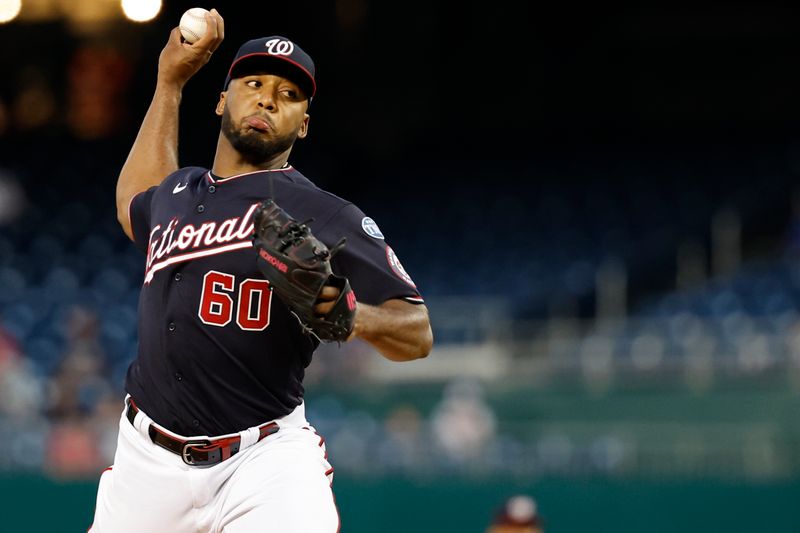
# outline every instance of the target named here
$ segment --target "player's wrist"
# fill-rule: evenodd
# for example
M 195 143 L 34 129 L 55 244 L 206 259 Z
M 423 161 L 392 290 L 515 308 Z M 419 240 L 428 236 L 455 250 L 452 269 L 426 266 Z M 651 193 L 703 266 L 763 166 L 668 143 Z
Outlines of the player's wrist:
M 353 321 L 353 325 L 350 333 L 344 342 L 348 342 L 354 340 L 359 337 L 360 337 L 362 329 L 361 323 L 359 319 L 359 312 L 362 308 L 362 304 L 356 302 L 356 306 Z
M 161 78 L 160 75 L 156 85 L 155 98 L 160 99 L 172 100 L 176 103 L 180 103 L 182 96 L 182 92 L 185 84 L 177 80 L 166 78 Z

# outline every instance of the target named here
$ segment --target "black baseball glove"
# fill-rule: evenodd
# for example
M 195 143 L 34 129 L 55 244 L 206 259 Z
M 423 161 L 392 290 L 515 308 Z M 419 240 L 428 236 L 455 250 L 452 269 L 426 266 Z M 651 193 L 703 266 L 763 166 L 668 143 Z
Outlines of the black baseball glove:
M 306 333 L 312 334 L 325 341 L 345 341 L 352 331 L 356 309 L 356 300 L 347 278 L 332 274 L 330 260 L 345 244 L 344 238 L 331 249 L 312 235 L 308 224 L 311 220 L 300 223 L 289 215 L 271 199 L 267 199 L 255 210 L 253 243 L 258 253 L 258 267 L 269 282 L 274 291 L 293 314 L 297 317 Z M 316 315 L 313 309 L 324 286 L 335 286 L 340 292 L 331 310 L 324 316 Z

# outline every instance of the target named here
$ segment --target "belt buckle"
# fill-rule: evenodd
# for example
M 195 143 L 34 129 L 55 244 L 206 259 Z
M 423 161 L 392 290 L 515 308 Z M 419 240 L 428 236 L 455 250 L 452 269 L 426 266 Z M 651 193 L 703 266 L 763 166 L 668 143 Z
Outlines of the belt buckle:
M 193 466 L 197 465 L 197 464 L 192 457 L 189 448 L 193 448 L 199 446 L 209 446 L 212 444 L 210 440 L 205 439 L 203 440 L 193 440 L 187 441 L 183 444 L 181 452 L 181 456 L 184 463 L 188 465 Z

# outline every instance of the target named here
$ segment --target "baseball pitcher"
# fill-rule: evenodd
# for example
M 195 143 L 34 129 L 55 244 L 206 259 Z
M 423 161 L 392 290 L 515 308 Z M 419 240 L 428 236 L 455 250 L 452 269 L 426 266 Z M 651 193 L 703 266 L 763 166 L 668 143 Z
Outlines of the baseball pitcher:
M 323 440 L 305 418 L 303 376 L 315 350 L 321 341 L 345 342 L 360 337 L 391 361 L 409 361 L 427 356 L 433 340 L 425 305 L 413 282 L 375 222 L 353 204 L 317 187 L 288 162 L 295 141 L 308 136 L 309 104 L 316 91 L 314 63 L 298 44 L 280 35 L 252 40 L 238 48 L 215 109 L 222 123 L 212 168 L 178 167 L 178 110 L 185 83 L 207 62 L 223 40 L 224 22 L 216 9 L 206 15 L 207 33 L 192 45 L 184 41 L 175 27 L 159 59 L 156 92 L 118 179 L 116 202 L 121 229 L 146 256 L 139 306 L 139 352 L 128 371 L 115 462 L 100 477 L 92 532 L 238 533 L 260 531 L 309 533 L 338 531 L 339 519 L 331 489 L 332 471 Z

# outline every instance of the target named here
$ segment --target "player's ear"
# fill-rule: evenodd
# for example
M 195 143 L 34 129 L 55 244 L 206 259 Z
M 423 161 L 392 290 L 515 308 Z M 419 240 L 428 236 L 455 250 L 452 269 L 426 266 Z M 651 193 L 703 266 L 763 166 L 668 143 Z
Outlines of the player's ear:
M 298 132 L 298 138 L 302 139 L 306 137 L 308 133 L 309 122 L 311 117 L 306 113 L 304 116 L 303 121 Z
M 225 101 L 227 93 L 223 91 L 223 92 L 220 93 L 220 97 L 217 105 L 215 110 L 215 114 L 218 116 L 222 116 L 225 108 Z

